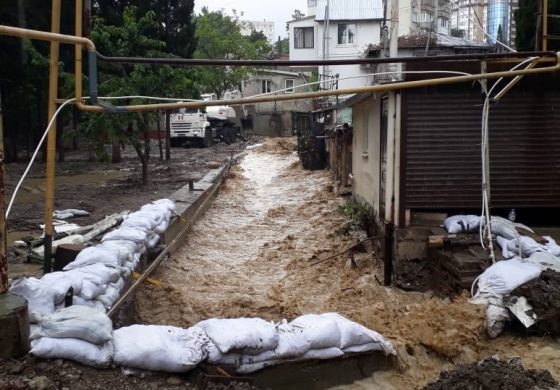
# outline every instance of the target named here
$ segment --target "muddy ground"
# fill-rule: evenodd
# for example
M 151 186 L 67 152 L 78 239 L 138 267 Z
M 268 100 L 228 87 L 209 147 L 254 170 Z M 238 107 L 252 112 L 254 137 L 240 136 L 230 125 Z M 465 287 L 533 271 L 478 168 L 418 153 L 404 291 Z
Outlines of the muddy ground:
M 248 143 L 239 142 L 229 145 L 218 143 L 208 148 L 200 148 L 192 146 L 171 148 L 171 158 L 169 162 L 159 160 L 159 153 L 157 142 L 153 141 L 149 169 L 149 182 L 144 187 L 141 183 L 141 166 L 135 152 L 129 147 L 124 149 L 122 163 L 110 163 L 89 161 L 86 145 L 76 151 L 66 152 L 66 161 L 56 165 L 55 209 L 82 209 L 88 211 L 91 215 L 66 220 L 83 226 L 99 221 L 107 215 L 125 210 L 135 210 L 144 204 L 156 199 L 168 196 L 176 190 L 187 184 L 188 178 L 202 177 L 211 168 L 215 168 L 235 154 L 245 149 L 248 144 L 256 142 L 258 138 L 253 138 Z M 8 245 L 19 239 L 28 236 L 38 237 L 41 233 L 39 226 L 44 219 L 45 164 L 39 162 L 34 165 L 20 189 L 8 220 Z M 18 181 L 26 167 L 26 163 L 6 164 L 6 205 Z M 19 267 L 21 260 L 12 249 L 9 254 L 9 261 L 13 264 L 11 276 L 33 272 L 36 267 L 24 265 Z
M 545 390 L 560 389 L 558 382 L 552 377 L 548 371 L 527 369 L 523 365 L 520 359 L 512 359 L 507 362 L 492 358 L 483 361 L 459 366 L 452 370 L 443 372 L 437 381 L 426 386 L 423 390 L 442 390 L 453 389 L 476 390 L 489 390 L 502 389 L 513 390 L 540 389 Z

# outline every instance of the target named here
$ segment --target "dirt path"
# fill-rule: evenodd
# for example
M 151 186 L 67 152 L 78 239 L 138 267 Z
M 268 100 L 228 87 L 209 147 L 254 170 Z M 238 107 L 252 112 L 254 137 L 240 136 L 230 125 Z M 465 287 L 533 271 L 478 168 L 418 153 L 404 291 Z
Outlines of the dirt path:
M 548 368 L 556 378 L 560 378 L 560 342 L 544 338 L 521 338 L 506 336 L 491 341 L 485 335 L 482 309 L 468 303 L 466 295 L 452 300 L 432 297 L 430 293 L 409 293 L 381 286 L 378 266 L 369 254 L 356 255 L 357 269 L 345 266 L 344 257 L 310 267 L 311 262 L 350 247 L 353 239 L 335 233 L 345 222 L 345 217 L 335 210 L 345 200 L 332 193 L 329 174 L 325 171 L 311 172 L 302 170 L 296 157 L 285 142 L 269 141 L 265 146 L 250 153 L 235 169 L 212 207 L 194 227 L 185 244 L 155 276 L 164 283 L 159 287 L 145 285 L 137 296 L 136 304 L 140 322 L 154 324 L 170 324 L 185 327 L 210 317 L 258 316 L 277 321 L 283 318 L 291 319 L 300 314 L 316 312 L 337 311 L 387 336 L 397 345 L 399 370 L 379 373 L 345 388 L 382 388 L 393 389 L 416 388 L 436 379 L 443 368 L 449 368 L 455 363 L 469 363 L 497 354 L 504 358 L 521 355 L 527 368 Z

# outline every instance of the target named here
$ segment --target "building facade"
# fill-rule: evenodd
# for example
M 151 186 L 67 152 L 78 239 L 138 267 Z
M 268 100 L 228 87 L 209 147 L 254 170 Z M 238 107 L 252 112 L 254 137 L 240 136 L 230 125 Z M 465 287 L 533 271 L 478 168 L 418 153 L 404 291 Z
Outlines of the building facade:
M 275 25 L 273 21 L 253 21 L 243 20 L 239 22 L 240 26 L 241 34 L 247 36 L 251 35 L 252 31 L 261 32 L 263 33 L 269 42 L 275 42 Z

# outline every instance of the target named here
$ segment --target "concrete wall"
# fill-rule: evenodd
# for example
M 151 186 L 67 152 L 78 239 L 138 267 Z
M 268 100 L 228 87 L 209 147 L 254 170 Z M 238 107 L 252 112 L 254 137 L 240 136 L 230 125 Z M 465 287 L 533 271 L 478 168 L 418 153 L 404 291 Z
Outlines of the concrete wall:
M 381 101 L 378 95 L 377 98 L 371 98 L 354 106 L 352 115 L 353 119 L 352 165 L 353 183 L 353 192 L 355 197 L 360 201 L 365 202 L 373 208 L 378 216 L 379 210 L 380 201 L 379 197 L 380 183 L 379 173 L 380 169 L 380 125 L 381 121 L 380 110 Z
M 313 60 L 317 59 L 318 47 L 318 31 L 317 26 L 313 18 L 309 18 L 300 20 L 289 22 L 289 60 Z M 300 48 L 296 49 L 294 46 L 294 28 L 298 28 L 301 27 L 314 27 L 314 47 L 309 49 L 305 48 Z
M 253 130 L 254 134 L 269 136 L 285 136 L 292 135 L 292 111 L 307 111 L 311 109 L 311 101 L 307 100 L 294 100 L 292 101 L 264 102 L 251 105 L 251 114 L 253 117 Z M 294 87 L 306 84 L 306 79 L 299 74 L 292 72 L 269 70 L 271 71 L 260 70 L 249 78 L 244 84 L 242 93 L 244 97 L 253 96 L 258 95 L 262 93 L 262 80 L 269 80 L 271 83 L 271 91 L 280 90 L 285 89 L 285 82 L 288 78 L 294 80 Z M 294 92 L 305 92 L 310 90 L 305 86 L 304 88 L 294 88 Z M 291 92 L 281 92 L 282 96 Z

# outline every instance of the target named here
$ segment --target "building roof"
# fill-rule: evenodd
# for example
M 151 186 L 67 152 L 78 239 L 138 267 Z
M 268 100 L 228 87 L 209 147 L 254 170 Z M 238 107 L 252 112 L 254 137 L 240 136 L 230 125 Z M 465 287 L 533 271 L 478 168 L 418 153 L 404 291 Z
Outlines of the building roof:
M 436 35 L 431 35 L 429 39 L 430 41 L 429 46 L 461 48 L 473 48 L 488 49 L 494 46 L 487 43 L 478 42 L 462 38 L 455 37 L 440 33 L 433 33 Z M 419 34 L 417 35 L 400 36 L 398 39 L 398 45 L 399 49 L 424 47 L 427 45 L 428 35 L 426 34 Z
M 383 19 L 383 5 L 382 0 L 329 0 L 329 20 L 362 20 Z M 317 3 L 315 20 L 320 21 L 325 20 L 325 9 L 327 4 L 327 0 L 318 0 Z

